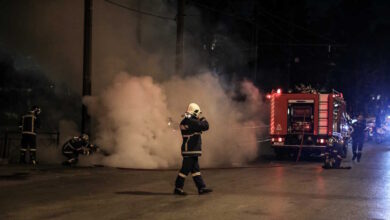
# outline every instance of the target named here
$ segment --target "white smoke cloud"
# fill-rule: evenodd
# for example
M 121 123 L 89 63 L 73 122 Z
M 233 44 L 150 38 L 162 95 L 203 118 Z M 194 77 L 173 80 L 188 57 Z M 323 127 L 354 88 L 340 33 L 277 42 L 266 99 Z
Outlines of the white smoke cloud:
M 260 123 L 253 115 L 258 114 L 263 104 L 258 90 L 249 82 L 242 83 L 241 92 L 246 96 L 246 100 L 241 102 L 233 101 L 231 93 L 223 89 L 222 84 L 217 77 L 209 73 L 185 78 L 176 77 L 158 84 L 150 77 L 139 77 L 131 76 L 125 73 L 120 73 L 115 78 L 113 82 L 99 97 L 89 97 L 84 100 L 93 116 L 97 119 L 96 142 L 112 154 L 101 161 L 104 165 L 134 168 L 162 168 L 177 167 L 181 162 L 180 148 L 181 144 L 181 136 L 177 126 L 181 120 L 181 116 L 190 102 L 198 103 L 210 124 L 210 130 L 203 134 L 203 155 L 200 159 L 203 167 L 241 164 L 257 158 L 258 149 L 256 141 L 259 130 L 252 128 Z M 167 126 L 170 118 L 174 121 L 171 126 Z

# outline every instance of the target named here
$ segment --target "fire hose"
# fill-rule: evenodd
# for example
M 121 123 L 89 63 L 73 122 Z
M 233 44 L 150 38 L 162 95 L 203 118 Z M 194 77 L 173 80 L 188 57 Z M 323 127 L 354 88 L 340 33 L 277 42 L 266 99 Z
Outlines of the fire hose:
M 303 146 L 305 130 L 303 125 L 302 127 L 302 137 L 298 152 L 296 162 L 300 162 L 299 161 L 301 154 Z M 304 113 L 303 121 L 305 122 L 306 116 Z

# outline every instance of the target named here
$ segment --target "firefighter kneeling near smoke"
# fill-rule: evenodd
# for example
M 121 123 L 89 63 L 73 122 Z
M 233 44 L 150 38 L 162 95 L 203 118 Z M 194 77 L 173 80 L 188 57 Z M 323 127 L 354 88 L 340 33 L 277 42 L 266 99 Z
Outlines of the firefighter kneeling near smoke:
M 198 157 L 201 156 L 202 151 L 201 146 L 202 145 L 201 138 L 201 134 L 209 129 L 209 125 L 207 121 L 204 117 L 200 118 L 201 111 L 198 105 L 194 103 L 190 103 L 183 119 L 180 124 L 181 134 L 182 134 L 183 142 L 181 148 L 183 159 L 182 166 L 177 177 L 175 184 L 174 194 L 181 195 L 186 195 L 183 189 L 185 179 L 190 172 L 191 172 L 194 181 L 198 189 L 198 194 L 203 194 L 212 192 L 212 190 L 206 187 L 201 175 L 198 161 Z
M 66 142 L 63 146 L 62 148 L 62 152 L 65 157 L 69 160 L 64 161 L 61 165 L 67 166 L 71 166 L 77 164 L 79 154 L 85 155 L 89 155 L 97 151 L 99 151 L 99 148 L 95 145 L 89 143 L 89 138 L 87 134 L 82 134 L 82 135 L 74 137 Z
M 348 166 L 341 166 L 341 163 L 343 158 L 342 151 L 343 153 L 342 147 L 341 147 L 337 144 L 335 139 L 333 137 L 328 140 L 328 143 L 325 150 L 325 155 L 323 168 L 326 169 L 349 169 L 352 167 Z

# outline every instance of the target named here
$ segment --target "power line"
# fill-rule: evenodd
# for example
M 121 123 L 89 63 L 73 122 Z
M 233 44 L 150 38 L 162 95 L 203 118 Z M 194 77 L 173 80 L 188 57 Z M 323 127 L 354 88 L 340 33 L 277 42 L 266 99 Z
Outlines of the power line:
M 177 21 L 176 20 L 175 18 L 159 15 L 149 12 L 143 11 L 129 7 L 113 1 L 109 0 L 105 0 L 106 2 L 114 5 L 121 8 L 138 13 L 145 15 L 146 15 L 154 17 L 165 20 Z
M 279 36 L 263 26 L 260 26 L 253 21 L 254 20 L 248 20 L 250 19 L 234 14 L 233 14 L 210 7 L 207 6 L 194 1 L 190 1 L 195 5 L 202 8 L 207 9 L 207 10 L 219 13 L 219 14 L 234 18 L 237 20 L 243 21 L 248 23 L 252 25 L 256 28 L 262 30 L 262 31 L 267 33 L 278 38 L 280 40 L 284 40 L 283 37 Z
M 263 7 L 259 7 L 260 10 L 265 14 L 288 24 L 292 25 L 297 28 L 307 32 L 320 38 L 327 41 L 331 41 L 333 42 L 335 41 L 323 35 L 319 34 L 304 27 L 296 24 L 286 19 L 279 16 L 275 15 L 270 12 L 266 11 Z

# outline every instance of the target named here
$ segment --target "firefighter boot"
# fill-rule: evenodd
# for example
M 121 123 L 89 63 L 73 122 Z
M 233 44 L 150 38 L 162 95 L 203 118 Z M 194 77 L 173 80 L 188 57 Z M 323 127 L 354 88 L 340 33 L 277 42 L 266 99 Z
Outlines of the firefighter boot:
M 213 192 L 213 190 L 209 188 L 205 188 L 207 187 L 203 188 L 202 188 L 198 190 L 199 195 L 206 194 Z
M 25 164 L 26 162 L 25 156 L 26 150 L 27 149 L 21 148 L 20 151 L 20 162 L 21 164 Z
M 186 196 L 187 194 L 188 193 L 184 192 L 184 190 L 179 188 L 175 188 L 173 193 L 176 195 Z
M 36 148 L 31 148 L 30 151 L 30 163 L 34 165 L 34 166 L 37 165 L 36 154 Z
M 362 154 L 363 153 L 359 152 L 357 154 L 357 162 L 361 162 L 360 161 Z
M 357 156 L 356 152 L 353 152 L 353 154 L 352 161 L 356 161 L 354 160 L 358 157 Z

